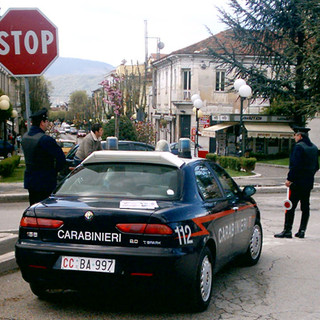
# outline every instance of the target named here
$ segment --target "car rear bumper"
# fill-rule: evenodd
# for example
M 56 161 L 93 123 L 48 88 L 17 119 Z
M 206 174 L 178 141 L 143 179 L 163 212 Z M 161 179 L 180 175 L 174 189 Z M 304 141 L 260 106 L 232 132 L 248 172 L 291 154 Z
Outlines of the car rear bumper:
M 197 260 L 197 251 L 191 250 L 187 253 L 180 248 L 136 247 L 129 248 L 117 247 L 90 246 L 78 245 L 63 245 L 59 244 L 53 245 L 29 243 L 25 242 L 18 242 L 16 245 L 16 259 L 22 273 L 23 278 L 28 282 L 41 283 L 49 287 L 64 288 L 74 288 L 94 283 L 98 285 L 106 281 L 118 281 L 122 279 L 135 278 L 146 278 L 155 280 L 164 279 L 176 279 L 180 278 L 181 282 L 187 279 L 193 279 L 196 268 Z M 114 273 L 107 273 L 80 271 L 60 270 L 61 256 L 87 257 L 105 259 L 115 259 L 115 269 Z

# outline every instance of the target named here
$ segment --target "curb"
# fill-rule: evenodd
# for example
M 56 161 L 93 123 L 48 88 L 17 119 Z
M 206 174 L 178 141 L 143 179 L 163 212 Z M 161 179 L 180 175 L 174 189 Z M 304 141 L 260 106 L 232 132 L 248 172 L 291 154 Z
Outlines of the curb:
M 29 197 L 28 193 L 18 193 L 16 194 L 1 194 L 0 197 L 0 203 L 13 202 L 20 202 L 29 201 Z

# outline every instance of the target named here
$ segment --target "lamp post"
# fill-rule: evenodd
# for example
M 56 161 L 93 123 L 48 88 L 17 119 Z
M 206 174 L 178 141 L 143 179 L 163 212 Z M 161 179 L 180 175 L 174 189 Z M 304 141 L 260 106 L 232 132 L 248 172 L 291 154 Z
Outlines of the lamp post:
M 245 135 L 243 123 L 243 103 L 245 99 L 249 98 L 252 94 L 252 90 L 250 86 L 246 84 L 245 80 L 241 79 L 237 79 L 234 83 L 234 87 L 237 92 L 238 90 L 238 92 L 240 96 L 240 133 L 242 137 L 241 151 L 241 155 L 244 156 L 245 150 Z
M 200 110 L 203 106 L 203 102 L 201 99 L 199 94 L 194 94 L 191 98 L 194 107 L 193 110 L 194 114 L 195 112 L 196 118 L 196 138 L 195 145 L 194 156 L 196 156 L 198 155 L 199 143 L 199 117 L 200 119 L 203 115 L 202 111 Z

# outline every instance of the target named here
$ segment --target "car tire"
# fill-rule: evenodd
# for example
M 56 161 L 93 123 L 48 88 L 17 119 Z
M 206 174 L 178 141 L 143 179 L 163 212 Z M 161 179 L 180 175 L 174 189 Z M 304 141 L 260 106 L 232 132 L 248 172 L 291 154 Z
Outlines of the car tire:
M 197 267 L 196 278 L 191 288 L 186 288 L 186 292 L 190 292 L 188 301 L 192 312 L 200 312 L 206 310 L 210 302 L 212 294 L 213 280 L 213 270 L 214 260 L 211 252 L 208 247 L 205 247 L 201 253 Z
M 260 223 L 255 223 L 254 227 L 253 227 L 248 248 L 246 252 L 241 258 L 241 264 L 245 266 L 251 266 L 255 265 L 259 261 L 262 249 L 262 243 L 263 239 L 262 228 Z

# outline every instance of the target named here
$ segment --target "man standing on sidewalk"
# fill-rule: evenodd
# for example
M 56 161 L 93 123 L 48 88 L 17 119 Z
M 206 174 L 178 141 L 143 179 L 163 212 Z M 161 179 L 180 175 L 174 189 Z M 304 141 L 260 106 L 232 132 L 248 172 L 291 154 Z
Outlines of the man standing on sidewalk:
M 24 154 L 26 166 L 24 181 L 24 188 L 29 190 L 29 203 L 31 205 L 47 198 L 55 189 L 57 182 L 57 172 L 63 168 L 65 164 L 65 156 L 62 150 L 53 138 L 45 134 L 48 126 L 47 109 L 43 108 L 43 109 L 34 114 L 30 117 L 32 120 L 32 125 L 29 131 L 22 137 L 22 146 Z
M 301 206 L 302 215 L 299 229 L 295 236 L 299 238 L 304 238 L 310 214 L 310 194 L 313 187 L 315 173 L 319 170 L 318 155 L 318 149 L 309 139 L 308 134 L 309 128 L 299 127 L 294 128 L 295 136 L 294 136 L 296 144 L 293 149 L 290 159 L 289 170 L 285 185 L 290 188 L 289 199 L 292 204 L 292 208 L 286 211 L 285 216 L 284 230 L 280 233 L 273 235 L 277 238 L 292 238 L 292 227 L 294 220 L 295 210 L 299 201 Z

